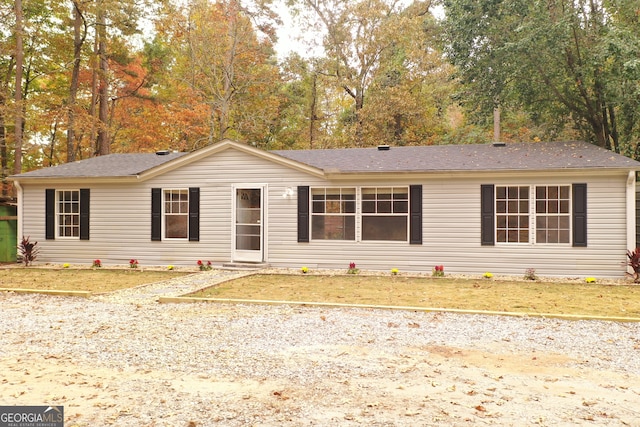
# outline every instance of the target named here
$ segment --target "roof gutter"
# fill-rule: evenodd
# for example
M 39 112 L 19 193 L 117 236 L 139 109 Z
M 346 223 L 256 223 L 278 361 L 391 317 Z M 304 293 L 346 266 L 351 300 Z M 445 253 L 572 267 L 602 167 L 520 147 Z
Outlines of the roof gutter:
M 24 184 L 63 184 L 76 183 L 81 180 L 84 183 L 95 183 L 99 184 L 116 183 L 123 183 L 136 182 L 141 179 L 141 175 L 127 175 L 129 176 L 113 177 L 100 177 L 84 176 L 62 177 L 22 177 L 16 176 L 7 178 L 7 180 L 12 181 L 17 185 L 20 182 Z
M 483 170 L 442 170 L 420 171 L 364 171 L 346 172 L 338 171 L 334 169 L 325 171 L 325 178 L 336 181 L 343 180 L 369 179 L 374 178 L 388 180 L 405 180 L 410 177 L 423 178 L 462 177 L 491 175 L 505 177 L 520 177 L 527 174 L 537 174 L 541 173 L 550 174 L 573 175 L 577 173 L 584 173 L 585 169 L 575 168 L 558 168 L 554 169 L 527 169 Z M 617 175 L 631 173 L 635 174 L 639 169 L 634 169 L 630 171 L 629 168 L 589 168 L 588 172 L 605 175 Z

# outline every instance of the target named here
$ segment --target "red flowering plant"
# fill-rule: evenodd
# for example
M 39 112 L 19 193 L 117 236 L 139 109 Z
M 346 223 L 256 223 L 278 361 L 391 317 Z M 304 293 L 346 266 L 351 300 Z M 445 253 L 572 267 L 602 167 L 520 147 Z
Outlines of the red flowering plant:
M 356 264 L 353 262 L 351 262 L 347 271 L 348 274 L 358 274 L 360 269 L 356 268 Z
M 97 268 L 98 268 L 102 267 L 101 260 L 97 259 L 93 261 L 92 266 L 92 267 Z
M 212 265 L 211 261 L 207 261 L 205 264 L 202 260 L 198 260 L 197 263 L 197 265 L 200 271 L 207 271 L 212 269 Z
M 129 267 L 132 268 L 138 268 L 139 263 L 137 259 L 131 259 L 129 262 Z
M 437 265 L 433 268 L 432 272 L 432 276 L 435 277 L 444 277 L 444 266 L 442 265 Z

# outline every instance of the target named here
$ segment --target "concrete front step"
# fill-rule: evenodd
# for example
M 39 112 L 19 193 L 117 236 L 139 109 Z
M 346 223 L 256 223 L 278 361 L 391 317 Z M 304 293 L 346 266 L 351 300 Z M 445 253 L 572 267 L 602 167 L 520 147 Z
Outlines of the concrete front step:
M 260 263 L 238 262 L 228 262 L 230 263 L 225 263 L 221 266 L 225 269 L 244 270 L 256 270 L 268 268 L 269 264 L 264 262 Z

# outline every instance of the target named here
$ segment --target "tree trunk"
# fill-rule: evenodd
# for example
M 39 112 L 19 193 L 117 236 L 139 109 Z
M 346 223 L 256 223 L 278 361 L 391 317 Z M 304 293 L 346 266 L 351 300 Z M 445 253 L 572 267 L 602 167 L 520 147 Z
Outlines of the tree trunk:
M 55 153 L 56 137 L 59 123 L 57 119 L 56 119 L 51 129 L 50 133 L 50 137 L 49 152 L 46 152 L 43 147 L 43 153 L 45 154 L 48 164 L 45 166 L 53 166 L 53 161 Z
M 493 118 L 493 128 L 494 142 L 500 142 L 501 136 L 501 117 L 500 108 L 497 104 L 495 107 L 494 105 Z
M 404 133 L 403 114 L 397 113 L 392 115 L 393 123 L 392 121 L 393 131 L 393 138 L 394 144 L 401 146 L 406 144 L 406 142 L 402 141 L 402 137 Z
M 99 104 L 98 119 L 99 123 L 97 139 L 96 143 L 97 147 L 97 155 L 106 155 L 110 153 L 110 145 L 108 127 L 108 111 L 109 107 L 108 84 L 108 65 L 106 49 L 106 22 L 105 11 L 100 8 L 97 15 L 98 37 L 99 80 L 98 93 L 98 100 Z
M 355 117 L 356 121 L 355 138 L 355 144 L 357 147 L 361 147 L 364 141 L 363 134 L 364 122 L 364 118 L 362 112 L 364 105 L 364 88 L 359 88 L 356 90 L 355 103 Z
M 618 131 L 617 122 L 614 105 L 609 105 L 607 109 L 608 110 L 610 127 L 610 135 L 613 145 L 613 149 L 616 153 L 620 153 L 619 135 Z
M 237 0 L 231 0 L 227 9 L 228 19 L 228 28 L 227 35 L 229 43 L 229 47 L 226 54 L 224 66 L 223 87 L 222 97 L 220 104 L 219 127 L 219 140 L 224 139 L 230 127 L 230 113 L 232 101 L 234 94 L 235 66 L 235 62 L 238 38 L 238 23 L 239 5 Z
M 7 172 L 7 152 L 6 141 L 5 128 L 4 117 L 0 112 L 0 177 L 1 181 L 0 185 L 2 190 L 0 194 L 3 196 L 8 196 L 8 186 L 6 182 Z M 5 105 L 0 99 L 0 106 Z
M 15 122 L 14 129 L 15 133 L 14 168 L 14 174 L 19 174 L 22 170 L 22 162 L 23 116 L 23 101 L 22 88 L 23 66 L 24 53 L 23 48 L 23 12 L 21 0 L 15 0 L 14 6 L 16 19 L 15 32 L 16 45 L 15 58 L 16 69 L 15 78 Z
M 8 159 L 6 133 L 6 122 L 7 116 L 6 103 L 8 99 L 9 87 L 14 63 L 13 58 L 8 63 L 5 75 L 0 83 L 0 165 L 0 173 L 2 181 L 2 195 L 7 196 L 9 193 L 10 185 L 6 181 L 9 172 L 8 165 Z
M 310 107 L 310 111 L 309 118 L 310 116 L 309 135 L 309 149 L 313 149 L 315 140 L 315 133 L 316 125 L 318 120 L 317 107 L 317 73 L 314 71 L 312 74 L 311 97 Z
M 98 103 L 98 73 L 99 51 L 98 47 L 99 41 L 98 28 L 96 28 L 94 36 L 93 55 L 91 62 L 92 75 L 91 90 L 91 102 L 89 110 L 89 114 L 91 118 L 91 125 L 89 137 L 90 144 L 96 144 L 94 150 L 94 154 L 98 155 L 97 135 L 98 121 L 98 117 L 96 108 Z
M 7 85 L 3 83 L 0 89 L 0 175 L 2 190 L 1 195 L 4 196 L 8 195 L 8 186 L 6 182 L 6 178 L 8 173 L 8 166 L 7 151 L 6 140 L 5 121 L 4 108 L 6 104 L 6 98 L 5 94 Z
M 6 139 L 4 117 L 0 112 L 0 174 L 1 184 L 0 182 L 1 190 L 1 195 L 6 197 L 9 193 L 9 186 L 6 181 L 7 174 L 8 170 Z M 0 102 L 0 106 L 4 105 L 4 102 Z
M 75 121 L 77 102 L 77 94 L 79 82 L 79 76 L 81 61 L 81 50 L 86 38 L 86 28 L 82 31 L 84 20 L 77 2 L 74 2 L 74 59 L 69 94 L 68 117 L 67 142 L 67 162 L 72 162 L 76 160 L 75 133 Z

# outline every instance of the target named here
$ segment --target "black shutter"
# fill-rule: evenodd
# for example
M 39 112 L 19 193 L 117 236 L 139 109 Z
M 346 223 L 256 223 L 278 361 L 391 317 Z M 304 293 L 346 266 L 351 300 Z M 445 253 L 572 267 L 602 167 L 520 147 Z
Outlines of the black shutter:
M 422 185 L 411 185 L 410 188 L 410 222 L 409 226 L 410 238 L 410 244 L 422 244 Z
M 80 240 L 89 240 L 90 209 L 90 189 L 80 189 L 80 229 Z
M 573 220 L 573 246 L 578 247 L 587 247 L 587 183 L 572 184 L 573 200 L 572 212 Z
M 160 241 L 162 233 L 162 188 L 151 188 L 151 241 Z
M 45 189 L 45 235 L 46 239 L 55 239 L 55 206 L 56 202 L 55 198 L 55 189 Z
M 481 185 L 481 245 L 486 246 L 491 246 L 495 245 L 495 237 L 494 202 L 494 185 L 488 184 L 490 185 Z
M 189 216 L 188 227 L 189 241 L 199 241 L 199 212 L 200 192 L 200 188 L 189 188 Z
M 297 190 L 298 204 L 298 242 L 309 242 L 309 186 L 298 186 Z

